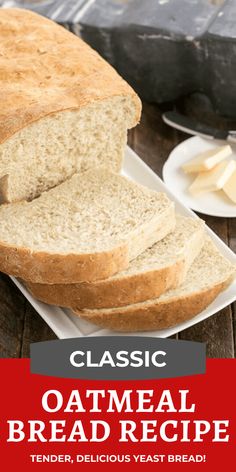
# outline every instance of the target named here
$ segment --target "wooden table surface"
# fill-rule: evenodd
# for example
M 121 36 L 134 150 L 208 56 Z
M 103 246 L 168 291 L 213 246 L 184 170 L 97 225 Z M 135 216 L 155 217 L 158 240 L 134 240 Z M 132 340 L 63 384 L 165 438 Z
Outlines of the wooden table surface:
M 28 357 L 30 343 L 57 338 L 55 335 L 28 302 L 7 276 L 0 274 L 0 357 Z M 157 106 L 144 103 L 142 118 L 140 125 L 129 133 L 129 144 L 146 163 L 161 177 L 162 171 L 162 166 L 171 150 L 187 136 L 165 125 L 161 118 L 161 112 Z M 236 304 L 228 307 L 206 320 L 180 333 L 176 336 L 181 339 L 205 342 L 207 347 L 207 355 L 211 357 L 226 358 L 235 357 L 235 346 Z M 230 219 L 211 217 L 201 215 L 207 223 L 219 236 L 227 244 L 236 252 L 236 218 Z M 221 121 L 216 125 L 222 125 Z

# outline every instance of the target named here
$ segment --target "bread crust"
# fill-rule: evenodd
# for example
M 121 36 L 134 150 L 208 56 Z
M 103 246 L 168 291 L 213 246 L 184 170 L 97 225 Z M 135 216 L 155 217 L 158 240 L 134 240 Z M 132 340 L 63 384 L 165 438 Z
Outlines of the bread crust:
M 23 9 L 0 9 L 0 25 L 1 33 L 0 44 L 1 48 L 0 63 L 0 80 L 1 90 L 5 100 L 1 100 L 0 121 L 0 144 L 28 125 L 44 117 L 67 110 L 76 110 L 91 104 L 118 96 L 132 98 L 134 112 L 127 127 L 135 126 L 140 119 L 141 107 L 141 102 L 133 90 L 117 73 L 114 69 L 91 48 L 79 38 L 52 21 L 34 13 Z
M 161 267 L 146 267 L 146 270 L 119 274 L 115 277 L 88 283 L 68 284 L 51 284 L 53 285 L 28 283 L 26 284 L 32 295 L 39 300 L 49 304 L 78 309 L 114 308 L 144 301 L 148 299 L 156 298 L 171 288 L 175 288 L 181 284 L 185 278 L 188 269 L 198 255 L 203 245 L 205 238 L 205 230 L 203 221 L 195 232 L 191 234 L 186 243 L 182 253 L 177 256 L 165 266 Z
M 68 254 L 63 255 L 57 254 L 52 254 L 45 252 L 33 252 L 25 248 L 19 248 L 0 243 L 0 270 L 5 273 L 11 275 L 30 281 L 49 284 L 54 283 L 71 283 L 72 279 L 74 282 L 83 281 L 92 281 L 101 278 L 106 278 L 123 269 L 127 268 L 129 263 L 128 252 L 128 246 L 124 245 L 116 248 L 110 251 L 90 254 Z
M 9 174 L 6 174 L 0 178 L 0 204 L 4 203 L 8 203 L 8 184 Z
M 0 240 L 0 271 L 20 278 L 24 280 L 36 283 L 51 284 L 71 284 L 81 282 L 90 282 L 105 279 L 120 271 L 127 269 L 130 260 L 134 258 L 156 242 L 162 239 L 175 228 L 175 219 L 174 204 L 165 196 L 166 208 L 159 214 L 153 213 L 153 217 L 140 226 L 120 242 L 106 250 L 92 253 L 72 253 L 68 254 L 35 250 L 4 242 Z M 15 209 L 22 204 L 13 203 Z
M 142 273 L 115 279 L 111 278 L 106 280 L 102 280 L 92 283 L 68 284 L 52 284 L 54 285 L 26 283 L 27 287 L 33 296 L 41 301 L 49 304 L 78 309 L 89 308 L 87 309 L 122 306 L 146 300 L 150 298 L 155 298 L 159 296 L 171 287 L 176 287 L 181 281 L 185 263 L 184 261 L 177 261 L 173 265 L 162 269 L 149 271 Z
M 74 310 L 74 313 L 87 320 L 101 327 L 111 329 L 115 331 L 128 332 L 151 331 L 165 329 L 176 325 L 194 317 L 206 308 L 216 298 L 219 293 L 227 287 L 231 279 L 220 283 L 203 291 L 190 294 L 186 296 L 172 298 L 170 301 L 161 301 L 156 300 L 150 305 L 131 305 L 124 308 L 118 308 L 114 311 L 110 311 L 103 312 L 102 308 L 98 314 L 95 310 L 93 313 L 85 311 Z
M 110 250 L 92 253 L 82 253 L 62 254 L 39 251 L 34 251 L 27 248 L 14 246 L 0 241 L 0 271 L 20 278 L 24 280 L 36 283 L 51 284 L 69 284 L 81 282 L 90 282 L 105 279 L 120 271 L 127 269 L 129 262 L 132 258 L 133 250 L 138 244 L 141 237 L 145 239 L 146 245 L 139 249 L 138 254 L 157 241 L 163 238 L 174 228 L 175 222 L 174 206 L 171 201 L 169 206 L 162 214 L 150 221 L 137 232 L 132 240 L 128 240 Z

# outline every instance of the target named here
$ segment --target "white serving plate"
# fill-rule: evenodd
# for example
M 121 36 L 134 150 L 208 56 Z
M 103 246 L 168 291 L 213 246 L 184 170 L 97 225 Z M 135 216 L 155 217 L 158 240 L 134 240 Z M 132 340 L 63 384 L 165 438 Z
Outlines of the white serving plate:
M 11 278 L 17 286 L 35 309 L 60 339 L 66 338 L 86 336 L 119 335 L 138 335 L 160 337 L 164 338 L 177 333 L 211 316 L 231 303 L 236 299 L 236 280 L 223 292 L 217 298 L 208 308 L 190 320 L 168 329 L 153 332 L 133 333 L 119 333 L 113 332 L 107 329 L 101 329 L 91 323 L 85 321 L 74 315 L 70 310 L 48 305 L 37 301 L 18 280 L 13 277 Z M 167 193 L 171 199 L 175 201 L 176 210 L 183 215 L 198 218 L 194 213 L 183 205 L 167 187 L 163 182 L 131 149 L 127 147 L 125 158 L 123 174 L 150 188 Z M 208 232 L 223 255 L 228 258 L 231 262 L 236 264 L 236 255 L 218 237 L 212 230 L 207 227 Z
M 201 137 L 195 136 L 184 141 L 174 148 L 166 162 L 163 168 L 163 179 L 166 184 L 180 200 L 185 205 L 195 211 L 209 215 L 221 217 L 236 217 L 236 206 L 227 196 L 223 191 L 211 192 L 197 196 L 192 196 L 188 191 L 188 187 L 194 179 L 194 174 L 185 174 L 181 168 L 182 165 L 200 153 L 218 146 L 226 145 L 226 141 L 208 140 Z M 228 159 L 236 159 L 236 145 L 231 144 L 233 153 Z

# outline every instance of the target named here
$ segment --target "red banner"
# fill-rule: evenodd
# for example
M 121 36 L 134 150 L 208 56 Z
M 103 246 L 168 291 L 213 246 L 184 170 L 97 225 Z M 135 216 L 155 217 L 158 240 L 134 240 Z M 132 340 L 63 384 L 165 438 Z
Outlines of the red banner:
M 236 359 L 215 359 L 207 360 L 207 374 L 171 379 L 136 381 L 97 381 L 66 379 L 30 374 L 30 360 L 2 359 L 0 363 L 1 383 L 0 426 L 1 466 L 11 470 L 18 469 L 27 471 L 36 469 L 69 470 L 74 467 L 95 470 L 100 466 L 104 468 L 127 468 L 136 467 L 137 470 L 152 466 L 164 471 L 179 470 L 219 470 L 234 463 L 236 438 L 235 396 Z

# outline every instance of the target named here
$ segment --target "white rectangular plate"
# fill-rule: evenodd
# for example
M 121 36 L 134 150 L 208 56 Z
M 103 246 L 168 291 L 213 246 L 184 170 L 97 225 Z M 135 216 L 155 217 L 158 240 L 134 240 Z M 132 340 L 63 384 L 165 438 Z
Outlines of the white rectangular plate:
M 236 280 L 223 292 L 218 296 L 214 302 L 198 315 L 191 319 L 174 327 L 153 332 L 135 333 L 116 333 L 106 329 L 101 329 L 94 325 L 81 319 L 73 314 L 70 310 L 48 305 L 37 301 L 18 280 L 13 277 L 11 278 L 31 304 L 60 339 L 74 337 L 88 336 L 117 335 L 140 335 L 166 338 L 198 323 L 211 316 L 231 303 L 236 300 Z M 173 201 L 175 201 L 176 211 L 183 215 L 197 218 L 197 215 L 183 205 L 172 193 L 163 182 L 137 155 L 134 151 L 127 147 L 124 164 L 123 174 L 130 178 L 148 187 L 157 191 L 166 192 Z M 211 229 L 207 227 L 207 231 L 222 254 L 232 262 L 236 264 L 236 255 L 225 244 Z

